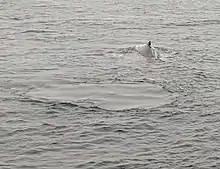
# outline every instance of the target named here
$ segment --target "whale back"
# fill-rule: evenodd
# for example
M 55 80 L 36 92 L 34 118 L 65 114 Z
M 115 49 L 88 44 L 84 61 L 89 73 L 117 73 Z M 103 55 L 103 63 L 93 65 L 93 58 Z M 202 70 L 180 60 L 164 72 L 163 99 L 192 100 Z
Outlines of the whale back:
M 137 51 L 142 55 L 146 57 L 155 57 L 154 53 L 153 48 L 148 45 L 149 44 L 145 44 L 137 47 Z

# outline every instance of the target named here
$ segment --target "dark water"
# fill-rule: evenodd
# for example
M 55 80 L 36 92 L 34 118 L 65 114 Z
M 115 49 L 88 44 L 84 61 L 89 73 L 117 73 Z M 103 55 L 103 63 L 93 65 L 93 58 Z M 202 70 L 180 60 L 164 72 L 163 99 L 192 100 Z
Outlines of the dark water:
M 0 169 L 39 168 L 43 169 L 78 168 L 118 168 L 123 169 L 132 168 L 165 168 L 175 169 L 189 168 L 198 169 L 220 168 L 220 48 L 220 0 L 159 0 L 155 1 L 145 0 L 132 1 L 106 0 L 27 0 L 0 0 L 0 101 Z M 146 43 L 149 39 L 162 55 L 163 60 L 146 59 L 133 50 L 135 45 Z

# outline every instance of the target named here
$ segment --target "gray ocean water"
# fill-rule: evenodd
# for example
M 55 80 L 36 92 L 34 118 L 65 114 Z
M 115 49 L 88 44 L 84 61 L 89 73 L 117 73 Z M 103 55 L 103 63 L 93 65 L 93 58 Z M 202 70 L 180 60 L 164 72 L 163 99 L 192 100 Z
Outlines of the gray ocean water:
M 108 0 L 0 0 L 0 152 L 0 169 L 7 169 L 70 169 L 74 168 L 85 169 L 156 169 L 160 168 L 167 169 L 207 169 L 220 168 L 220 43 L 220 0 L 138 0 L 134 1 Z M 145 58 L 133 49 L 137 45 L 146 43 L 150 40 L 161 56 L 161 60 Z

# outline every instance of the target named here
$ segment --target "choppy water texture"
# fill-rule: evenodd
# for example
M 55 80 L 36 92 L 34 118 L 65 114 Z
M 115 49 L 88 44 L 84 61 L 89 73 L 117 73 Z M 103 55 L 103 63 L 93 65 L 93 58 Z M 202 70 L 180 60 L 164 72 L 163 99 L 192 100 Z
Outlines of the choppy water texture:
M 159 0 L 155 1 L 145 0 L 132 1 L 108 0 L 0 0 L 0 111 L 0 169 L 6 169 L 39 168 L 43 169 L 78 168 L 102 169 L 107 168 L 133 169 L 146 168 L 154 169 L 163 168 L 167 169 L 198 168 L 203 169 L 220 168 L 220 37 L 220 0 Z M 150 39 L 162 56 L 163 60 L 148 59 L 141 56 L 134 49 L 136 45 L 147 43 Z

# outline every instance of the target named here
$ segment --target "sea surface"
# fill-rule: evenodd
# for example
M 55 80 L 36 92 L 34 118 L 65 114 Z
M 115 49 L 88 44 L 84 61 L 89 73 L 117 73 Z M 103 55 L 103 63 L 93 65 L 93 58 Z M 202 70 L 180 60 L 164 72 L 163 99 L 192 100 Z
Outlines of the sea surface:
M 134 169 L 220 169 L 220 0 L 212 0 L 99 0 L 0 0 L 0 169 Z M 136 46 L 145 44 L 150 40 L 161 56 L 159 60 L 144 57 L 134 50 Z

